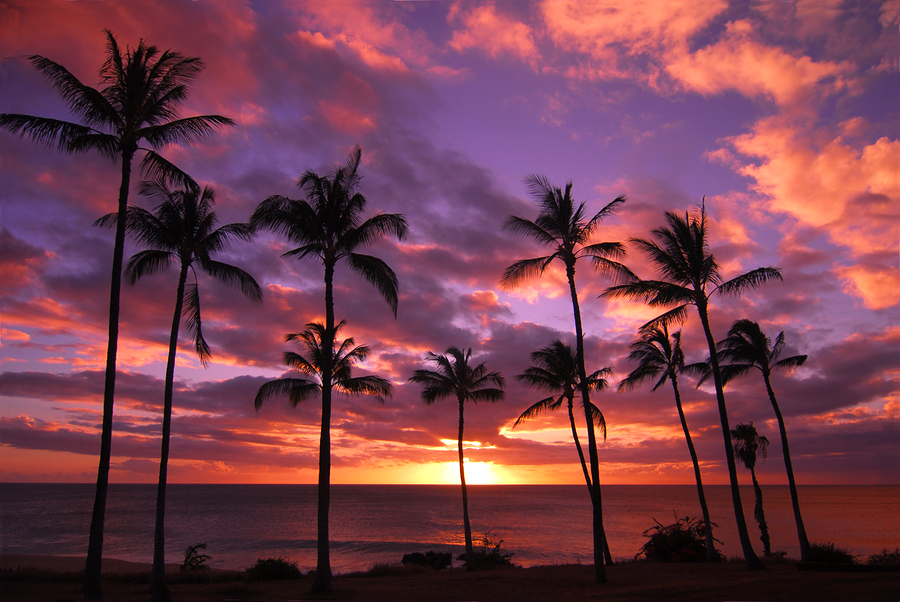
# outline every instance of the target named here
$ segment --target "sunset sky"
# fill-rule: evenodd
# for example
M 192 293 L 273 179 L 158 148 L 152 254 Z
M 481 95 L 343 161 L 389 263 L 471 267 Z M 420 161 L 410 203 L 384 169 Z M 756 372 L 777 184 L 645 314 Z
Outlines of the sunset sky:
M 772 378 L 787 424 L 799 484 L 898 484 L 900 475 L 900 0 L 611 0 L 342 2 L 181 0 L 17 2 L 0 2 L 0 112 L 74 119 L 49 83 L 24 57 L 38 53 L 62 64 L 88 85 L 97 86 L 108 27 L 125 47 L 139 41 L 201 57 L 206 65 L 181 113 L 229 115 L 238 125 L 190 147 L 166 147 L 161 153 L 217 193 L 221 223 L 247 220 L 258 203 L 274 193 L 301 198 L 295 181 L 307 168 L 327 173 L 358 143 L 363 151 L 361 188 L 372 211 L 402 212 L 411 224 L 407 239 L 381 241 L 366 251 L 385 259 L 398 274 L 401 294 L 397 320 L 374 288 L 341 265 L 336 274 L 336 316 L 348 322 L 347 333 L 374 350 L 363 370 L 394 381 L 392 400 L 338 397 L 333 411 L 333 483 L 456 483 L 456 400 L 424 405 L 418 385 L 405 384 L 428 352 L 463 346 L 507 378 L 507 397 L 499 403 L 466 406 L 467 477 L 471 483 L 583 483 L 564 411 L 512 428 L 517 415 L 542 396 L 513 380 L 530 365 L 529 354 L 560 337 L 574 343 L 571 306 L 564 273 L 557 268 L 515 290 L 500 289 L 500 273 L 513 261 L 546 252 L 501 229 L 508 215 L 538 216 L 523 180 L 534 172 L 572 190 L 592 213 L 624 193 L 625 207 L 599 227 L 595 241 L 624 241 L 630 253 L 625 262 L 646 279 L 656 274 L 628 241 L 664 224 L 664 212 L 693 210 L 705 194 L 713 250 L 727 278 L 760 266 L 780 266 L 785 278 L 737 299 L 715 298 L 711 318 L 717 339 L 740 317 L 757 321 L 771 337 L 786 332 L 786 355 L 809 354 L 805 367 Z M 0 130 L 2 346 L 0 360 L 0 481 L 90 482 L 96 479 L 113 235 L 90 224 L 115 208 L 120 168 L 95 154 L 69 156 Z M 214 356 L 208 368 L 201 367 L 184 331 L 177 366 L 170 483 L 315 483 L 320 405 L 313 399 L 294 409 L 274 398 L 255 413 L 252 402 L 260 384 L 284 374 L 284 335 L 324 316 L 322 264 L 279 257 L 292 247 L 275 235 L 264 233 L 221 256 L 253 274 L 265 290 L 260 306 L 201 276 L 204 330 Z M 617 394 L 614 387 L 634 367 L 625 358 L 639 326 L 660 312 L 633 303 L 597 299 L 609 283 L 584 264 L 576 275 L 587 337 L 588 370 L 613 367 L 612 388 L 596 397 L 610 430 L 599 448 L 602 483 L 689 484 L 693 477 L 670 386 Z M 178 274 L 174 270 L 123 288 L 111 481 L 156 482 L 164 367 Z M 764 485 L 785 483 L 777 425 L 758 372 L 725 388 L 731 424 L 750 421 L 772 441 L 768 460 L 757 469 Z M 728 482 L 714 392 L 683 378 L 681 391 L 707 483 Z M 694 312 L 682 328 L 688 362 L 707 358 L 699 322 Z M 131 203 L 149 208 L 134 178 Z M 140 249 L 129 242 L 125 258 Z

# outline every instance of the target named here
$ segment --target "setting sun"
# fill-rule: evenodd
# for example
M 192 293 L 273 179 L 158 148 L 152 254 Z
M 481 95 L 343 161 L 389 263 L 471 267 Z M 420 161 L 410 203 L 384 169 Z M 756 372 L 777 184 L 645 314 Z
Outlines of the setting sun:
M 467 484 L 499 484 L 504 481 L 495 470 L 493 462 L 473 462 L 465 459 L 465 475 Z M 459 484 L 460 480 L 459 473 L 459 466 L 458 462 L 445 462 L 442 475 L 445 483 L 450 484 Z

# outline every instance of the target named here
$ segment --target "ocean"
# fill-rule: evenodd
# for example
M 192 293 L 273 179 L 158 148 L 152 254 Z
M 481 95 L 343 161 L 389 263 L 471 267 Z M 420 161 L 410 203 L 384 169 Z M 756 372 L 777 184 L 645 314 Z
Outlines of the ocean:
M 205 542 L 214 568 L 244 569 L 260 558 L 286 557 L 306 571 L 315 567 L 316 543 L 316 485 L 172 485 L 168 489 L 166 562 L 180 563 L 186 546 Z M 404 553 L 451 550 L 455 556 L 464 551 L 461 494 L 457 485 L 336 485 L 332 487 L 331 520 L 331 562 L 335 573 L 364 570 L 377 563 L 399 563 Z M 468 487 L 471 524 L 475 538 L 485 534 L 494 542 L 503 541 L 501 550 L 513 553 L 512 562 L 522 566 L 571 563 L 592 564 L 591 511 L 587 488 L 583 485 L 472 485 Z M 94 488 L 93 484 L 0 484 L 0 554 L 86 555 Z M 799 498 L 810 541 L 830 541 L 863 559 L 884 549 L 900 548 L 900 486 L 799 486 Z M 700 516 L 695 485 L 649 486 L 609 485 L 603 487 L 604 519 L 613 558 L 632 559 L 646 540 L 643 533 L 657 522 L 670 525 L 677 517 Z M 144 563 L 151 563 L 156 485 L 112 484 L 109 492 L 103 556 Z M 800 557 L 787 486 L 763 486 L 764 504 L 773 550 Z M 706 494 L 720 549 L 729 557 L 741 555 L 728 486 L 706 486 Z M 752 487 L 741 488 L 751 540 L 760 555 L 762 549 L 753 512 Z

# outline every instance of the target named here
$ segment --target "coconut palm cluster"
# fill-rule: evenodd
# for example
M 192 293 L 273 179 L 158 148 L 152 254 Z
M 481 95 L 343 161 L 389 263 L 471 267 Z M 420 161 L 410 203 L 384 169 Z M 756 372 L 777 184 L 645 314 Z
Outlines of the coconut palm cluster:
M 251 301 L 262 302 L 262 289 L 249 272 L 215 258 L 234 243 L 251 241 L 261 229 L 282 237 L 291 247 L 282 258 L 320 263 L 324 278 L 324 322 L 312 321 L 285 339 L 299 347 L 283 356 L 294 375 L 264 383 L 253 402 L 257 412 L 271 398 L 285 398 L 293 406 L 310 399 L 321 400 L 318 488 L 317 567 L 313 591 L 331 590 L 329 519 L 333 393 L 372 396 L 382 402 L 393 394 L 393 383 L 377 375 L 353 376 L 354 368 L 371 354 L 367 346 L 340 336 L 346 323 L 334 315 L 336 266 L 345 265 L 371 283 L 397 317 L 399 282 L 394 270 L 383 260 L 362 251 L 387 236 L 402 240 L 410 230 L 405 215 L 367 212 L 368 199 L 358 190 L 362 149 L 355 147 L 345 162 L 324 175 L 308 170 L 298 179 L 299 199 L 276 195 L 261 201 L 246 223 L 217 224 L 214 189 L 202 187 L 159 152 L 168 144 L 191 144 L 235 123 L 219 114 L 180 118 L 178 111 L 203 65 L 200 60 L 144 43 L 123 50 L 112 32 L 106 31 L 107 58 L 100 70 L 100 89 L 83 84 L 60 64 L 39 55 L 28 57 L 34 67 L 48 78 L 78 119 L 71 122 L 19 114 L 0 114 L 0 127 L 66 153 L 97 152 L 122 166 L 117 209 L 96 222 L 115 229 L 109 316 L 109 334 L 98 479 L 83 589 L 86 597 L 101 597 L 100 574 L 113 416 L 120 294 L 123 274 L 132 285 L 174 266 L 178 273 L 166 368 L 151 591 L 155 600 L 169 599 L 164 567 L 166 481 L 174 397 L 174 370 L 180 327 L 184 320 L 203 366 L 213 354 L 202 333 L 200 274 L 237 288 Z M 810 548 L 801 516 L 784 419 L 771 382 L 773 372 L 792 370 L 807 361 L 805 354 L 779 359 L 785 345 L 784 332 L 769 340 L 756 322 L 741 318 L 718 343 L 710 325 L 710 308 L 718 297 L 737 295 L 783 277 L 779 268 L 763 267 L 726 278 L 711 251 L 705 204 L 683 214 L 670 212 L 648 238 L 632 238 L 629 242 L 657 271 L 645 279 L 626 266 L 626 243 L 594 241 L 601 223 L 622 209 L 627 199 L 619 196 L 594 213 L 574 198 L 572 181 L 560 188 L 541 175 L 530 175 L 525 181 L 538 210 L 535 217 L 510 216 L 502 227 L 533 242 L 541 254 L 513 262 L 499 277 L 500 286 L 511 290 L 557 266 L 564 270 L 572 309 L 575 344 L 557 339 L 530 354 L 533 365 L 514 378 L 545 395 L 520 413 L 514 425 L 565 406 L 591 502 L 595 581 L 606 582 L 606 566 L 612 562 L 603 522 L 598 437 L 606 438 L 607 423 L 595 399 L 610 387 L 611 367 L 589 370 L 575 268 L 585 265 L 610 283 L 601 298 L 635 300 L 662 312 L 639 329 L 628 359 L 638 366 L 617 385 L 621 392 L 652 382 L 654 391 L 669 382 L 693 465 L 703 520 L 692 527 L 705 535 L 707 560 L 718 559 L 696 452 L 679 390 L 679 380 L 691 375 L 714 384 L 737 527 L 746 563 L 755 568 L 763 567 L 750 542 L 738 487 L 736 457 L 750 470 L 757 493 L 756 515 L 769 553 L 761 495 L 754 472 L 757 454 L 764 455 L 768 440 L 750 424 L 730 428 L 724 388 L 733 380 L 759 371 L 777 419 L 802 558 L 807 559 Z M 496 402 L 504 397 L 505 378 L 474 357 L 472 348 L 451 345 L 443 353 L 427 352 L 426 367 L 415 371 L 408 382 L 421 386 L 421 397 L 427 405 L 448 397 L 459 404 L 458 451 L 467 568 L 475 568 L 475 558 L 469 516 L 463 449 L 465 403 Z M 706 360 L 686 365 L 680 327 L 695 312 L 706 344 Z M 152 211 L 128 205 L 134 157 L 142 154 L 140 194 L 152 205 Z M 129 234 L 142 249 L 124 264 L 124 240 Z M 587 435 L 587 454 L 578 435 L 579 419 Z

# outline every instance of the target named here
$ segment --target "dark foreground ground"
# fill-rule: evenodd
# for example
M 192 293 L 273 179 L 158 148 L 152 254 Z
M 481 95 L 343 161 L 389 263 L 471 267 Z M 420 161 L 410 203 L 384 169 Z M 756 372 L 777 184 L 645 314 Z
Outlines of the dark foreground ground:
M 393 602 L 408 600 L 510 602 L 588 600 L 609 602 L 632 601 L 716 602 L 731 601 L 900 602 L 900 572 L 831 572 L 800 570 L 793 564 L 772 564 L 764 571 L 749 571 L 741 563 L 709 564 L 670 564 L 626 563 L 608 567 L 608 584 L 593 583 L 593 567 L 582 565 L 512 568 L 470 573 L 459 570 L 435 572 L 392 571 L 398 573 L 378 576 L 336 576 L 333 581 L 334 593 L 314 598 L 310 593 L 311 578 L 284 582 L 253 582 L 245 580 L 243 573 L 215 571 L 187 579 L 173 569 L 170 586 L 173 601 L 268 601 L 323 600 Z M 57 557 L 0 555 L 0 602 L 81 601 L 79 572 L 84 559 Z M 148 601 L 149 566 L 104 559 L 104 594 L 107 601 Z

